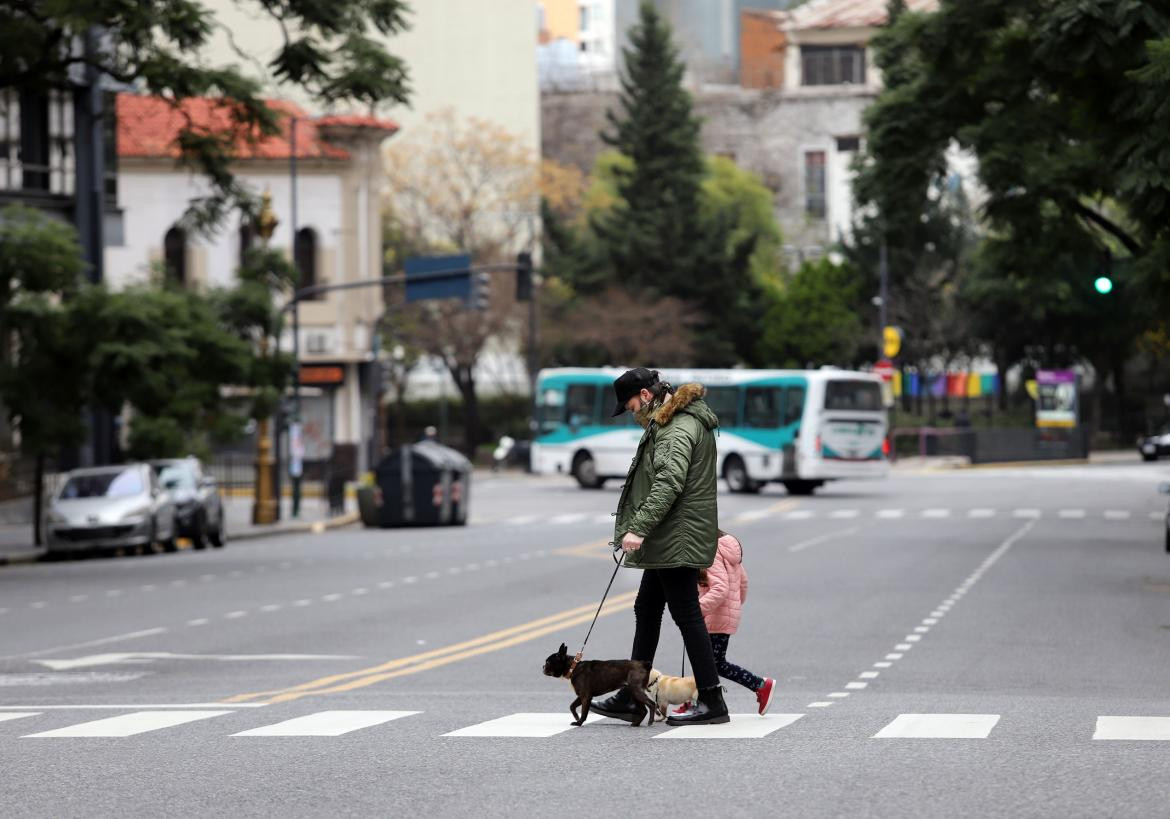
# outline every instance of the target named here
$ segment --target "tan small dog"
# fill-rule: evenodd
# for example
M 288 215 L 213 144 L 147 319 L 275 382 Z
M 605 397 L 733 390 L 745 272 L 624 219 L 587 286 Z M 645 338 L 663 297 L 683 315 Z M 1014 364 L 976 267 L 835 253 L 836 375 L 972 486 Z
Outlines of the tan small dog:
M 651 669 L 649 676 L 649 684 L 647 690 L 655 702 L 662 717 L 667 717 L 667 706 L 674 704 L 681 704 L 695 701 L 698 693 L 694 678 L 690 676 L 680 677 L 664 675 L 656 669 Z

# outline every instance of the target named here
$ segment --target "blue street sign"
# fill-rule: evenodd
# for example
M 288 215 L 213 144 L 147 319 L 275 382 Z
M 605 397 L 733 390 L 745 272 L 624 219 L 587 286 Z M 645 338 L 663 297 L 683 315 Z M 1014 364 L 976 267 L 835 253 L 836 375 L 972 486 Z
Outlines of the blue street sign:
M 405 260 L 404 271 L 407 278 L 405 299 L 409 302 L 434 299 L 460 299 L 468 302 L 471 296 L 472 283 L 470 255 L 448 255 L 444 256 L 412 257 Z M 430 280 L 411 281 L 411 278 L 426 274 L 434 274 L 442 271 L 463 271 L 461 275 Z

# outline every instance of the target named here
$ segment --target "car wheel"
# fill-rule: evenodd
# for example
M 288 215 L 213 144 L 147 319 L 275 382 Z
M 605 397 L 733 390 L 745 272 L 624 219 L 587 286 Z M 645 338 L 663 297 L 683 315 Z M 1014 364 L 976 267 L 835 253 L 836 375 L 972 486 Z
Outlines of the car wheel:
M 178 551 L 177 536 L 177 522 L 173 522 L 168 538 L 160 542 L 165 553 L 173 553 Z M 157 523 L 154 531 L 157 531 Z
M 222 511 L 221 509 L 217 522 L 216 528 L 210 532 L 208 538 L 214 548 L 224 548 L 227 539 L 224 520 Z
M 1146 462 L 1154 462 L 1158 460 L 1158 456 L 1157 452 L 1151 453 L 1141 452 L 1142 460 Z
M 810 496 L 820 484 L 816 481 L 800 480 L 783 481 L 786 490 L 790 496 Z
M 599 489 L 605 484 L 605 479 L 598 476 L 595 461 L 589 453 L 581 453 L 574 459 L 572 474 L 582 488 L 593 489 Z
M 198 510 L 194 516 L 190 539 L 195 550 L 202 550 L 206 548 L 206 521 L 204 513 Z
M 724 477 L 727 482 L 729 489 L 733 492 L 751 494 L 758 493 L 762 487 L 762 483 L 751 480 L 748 476 L 744 462 L 739 456 L 733 455 L 727 458 L 724 468 Z
M 1165 548 L 1167 553 L 1170 553 L 1170 516 L 1169 514 L 1166 521 L 1165 538 Z

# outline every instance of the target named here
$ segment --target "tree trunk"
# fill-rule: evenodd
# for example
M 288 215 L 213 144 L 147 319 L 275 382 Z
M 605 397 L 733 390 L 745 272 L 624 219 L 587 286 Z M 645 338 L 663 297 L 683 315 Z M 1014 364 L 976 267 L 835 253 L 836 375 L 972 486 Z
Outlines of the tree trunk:
M 1002 356 L 996 356 L 996 366 L 998 385 L 998 398 L 999 408 L 1001 412 L 1006 412 L 1008 408 L 1007 377 L 1008 363 Z
M 473 369 L 469 366 L 458 365 L 450 369 L 461 395 L 464 413 L 464 450 L 468 458 L 474 459 L 476 449 L 480 441 L 480 416 Z
M 38 451 L 35 461 L 33 509 L 33 523 L 34 545 L 43 546 L 43 533 L 42 529 L 44 486 L 44 473 L 45 457 L 43 452 Z

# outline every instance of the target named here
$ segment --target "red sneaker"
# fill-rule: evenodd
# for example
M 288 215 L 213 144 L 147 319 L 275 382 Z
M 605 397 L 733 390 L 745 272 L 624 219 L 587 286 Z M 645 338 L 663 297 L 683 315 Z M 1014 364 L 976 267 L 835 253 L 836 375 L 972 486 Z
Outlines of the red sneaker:
M 766 714 L 770 706 L 775 686 L 775 681 L 771 678 L 766 678 L 763 685 L 758 689 L 756 693 L 759 706 L 759 714 L 762 716 Z
M 682 704 L 675 710 L 669 713 L 672 716 L 679 716 L 687 714 L 691 709 L 691 703 L 687 702 Z

